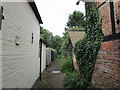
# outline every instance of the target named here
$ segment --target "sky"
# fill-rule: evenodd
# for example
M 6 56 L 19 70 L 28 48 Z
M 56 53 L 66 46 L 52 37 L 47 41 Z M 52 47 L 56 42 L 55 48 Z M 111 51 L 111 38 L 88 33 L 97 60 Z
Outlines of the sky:
M 35 0 L 35 2 L 37 6 L 39 12 L 43 22 L 43 24 L 41 24 L 41 26 L 53 33 L 54 36 L 57 35 L 63 36 L 64 29 L 66 25 L 66 23 L 68 20 L 68 18 L 69 14 L 73 13 L 74 10 L 80 11 L 84 13 L 85 13 L 85 9 L 83 1 L 82 3 L 81 1 L 79 5 L 76 5 L 77 0 Z

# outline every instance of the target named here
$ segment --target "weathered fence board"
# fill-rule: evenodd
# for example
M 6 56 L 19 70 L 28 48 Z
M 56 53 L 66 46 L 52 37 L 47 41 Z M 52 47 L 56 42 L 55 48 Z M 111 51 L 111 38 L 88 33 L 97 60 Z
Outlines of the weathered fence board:
M 52 49 L 48 48 L 46 50 L 46 64 L 49 65 L 51 61 L 51 50 Z
M 46 46 L 43 42 L 42 44 L 42 53 L 41 57 L 42 55 L 41 66 L 41 73 L 45 70 L 46 66 Z

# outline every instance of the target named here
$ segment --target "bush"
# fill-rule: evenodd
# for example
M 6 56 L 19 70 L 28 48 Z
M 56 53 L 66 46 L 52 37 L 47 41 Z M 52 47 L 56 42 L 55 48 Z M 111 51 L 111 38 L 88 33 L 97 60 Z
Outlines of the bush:
M 70 75 L 65 78 L 64 87 L 69 88 L 85 88 L 86 86 L 86 82 L 85 84 L 86 80 L 87 79 L 83 79 L 85 78 L 79 75 L 81 74 L 75 73 L 74 73 Z
M 64 81 L 64 87 L 69 88 L 85 88 L 87 85 L 87 81 L 88 80 L 84 79 L 84 76 L 80 74 L 75 71 L 73 66 L 73 62 L 72 58 L 67 58 L 63 56 L 62 56 L 60 60 L 61 71 L 66 74 L 66 77 Z
M 66 74 L 70 74 L 69 73 L 74 71 L 73 62 L 72 58 L 67 58 L 63 56 L 62 56 L 60 60 L 60 67 L 62 72 Z

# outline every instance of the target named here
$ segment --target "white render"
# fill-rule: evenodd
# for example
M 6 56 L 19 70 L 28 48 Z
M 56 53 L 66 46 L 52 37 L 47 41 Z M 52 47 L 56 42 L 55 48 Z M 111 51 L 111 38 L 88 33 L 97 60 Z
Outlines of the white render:
M 0 30 L 0 90 L 2 89 L 2 30 Z M 1 0 L 0 1 L 0 8 L 1 6 L 2 5 Z
M 39 76 L 40 70 L 39 71 L 40 66 L 39 49 L 39 39 L 40 35 L 39 34 L 40 30 L 40 26 L 38 21 L 28 2 L 12 2 L 5 3 L 4 2 L 2 3 L 4 10 L 4 14 L 5 20 L 3 20 L 2 41 L 2 81 L 2 88 L 31 88 Z M 16 45 L 15 43 L 15 39 L 16 35 L 19 39 L 18 41 L 19 45 Z M 33 38 L 34 36 L 33 43 L 31 43 L 32 39 L 32 32 L 33 33 Z M 1 41 L 1 37 L 0 39 Z
M 2 31 L 0 29 L 0 90 L 1 90 L 2 86 Z
M 42 55 L 41 64 L 41 73 L 45 70 L 46 66 L 46 46 L 43 42 L 42 44 L 42 53 L 41 57 Z

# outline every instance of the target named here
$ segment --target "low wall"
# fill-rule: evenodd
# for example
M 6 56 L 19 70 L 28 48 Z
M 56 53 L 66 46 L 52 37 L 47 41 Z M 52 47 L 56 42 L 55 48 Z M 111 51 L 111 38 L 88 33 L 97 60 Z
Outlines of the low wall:
M 85 31 L 75 30 L 68 30 L 68 31 L 71 41 L 73 45 L 79 40 L 83 38 L 85 34 Z

